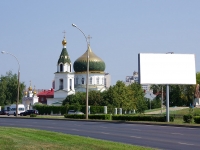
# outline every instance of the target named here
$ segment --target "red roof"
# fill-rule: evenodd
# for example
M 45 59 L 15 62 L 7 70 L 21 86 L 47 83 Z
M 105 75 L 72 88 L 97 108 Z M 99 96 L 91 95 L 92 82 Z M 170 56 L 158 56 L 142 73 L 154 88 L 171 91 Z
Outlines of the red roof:
M 54 90 L 52 89 L 48 90 L 44 90 L 41 92 L 36 95 L 38 96 L 53 96 L 54 94 Z

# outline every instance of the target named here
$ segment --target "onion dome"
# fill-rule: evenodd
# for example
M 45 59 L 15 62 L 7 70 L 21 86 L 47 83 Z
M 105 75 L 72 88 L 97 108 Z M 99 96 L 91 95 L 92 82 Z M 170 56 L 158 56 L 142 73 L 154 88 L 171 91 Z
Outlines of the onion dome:
M 24 91 L 24 95 L 27 95 L 27 91 Z
M 91 46 L 88 46 L 88 50 L 74 62 L 73 67 L 75 72 L 86 72 L 87 70 L 87 52 L 89 52 L 89 71 L 96 72 L 104 72 L 105 68 L 105 62 L 100 58 L 93 53 L 90 47 Z
M 33 92 L 35 96 L 36 92 L 35 87 L 34 85 L 34 92 Z
M 29 91 L 33 91 L 32 90 L 31 84 L 28 89 Z
M 66 63 L 70 64 L 71 62 L 71 61 L 66 48 L 67 40 L 66 42 L 65 36 L 62 42 L 63 47 L 62 51 L 58 60 L 58 64 L 57 62 L 58 65 L 61 63 L 65 64 Z
M 30 80 L 30 85 L 28 89 L 28 91 L 32 91 L 31 82 Z

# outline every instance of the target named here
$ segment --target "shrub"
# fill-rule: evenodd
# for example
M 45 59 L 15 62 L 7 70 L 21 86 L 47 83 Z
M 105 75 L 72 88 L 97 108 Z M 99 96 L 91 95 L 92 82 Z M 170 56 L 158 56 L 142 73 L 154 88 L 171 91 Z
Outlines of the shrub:
M 185 116 L 184 114 L 183 119 L 185 123 L 191 123 L 193 118 L 194 117 L 190 114 L 186 115 Z
M 90 119 L 94 119 L 105 120 L 111 120 L 111 115 L 109 114 L 101 114 L 99 115 L 88 115 L 89 120 Z
M 200 124 L 200 116 L 196 116 L 193 118 L 195 123 Z
M 84 115 L 80 114 L 65 114 L 64 117 L 67 118 L 80 119 L 85 119 L 87 117 L 83 114 Z
M 166 116 L 155 116 L 147 115 L 149 116 L 141 115 L 113 115 L 112 118 L 112 120 L 118 120 L 133 121 L 150 121 L 161 122 L 165 122 L 166 120 Z M 170 122 L 173 122 L 174 121 L 174 117 L 172 116 L 170 116 Z
M 30 114 L 30 117 L 36 117 L 38 115 L 36 114 Z

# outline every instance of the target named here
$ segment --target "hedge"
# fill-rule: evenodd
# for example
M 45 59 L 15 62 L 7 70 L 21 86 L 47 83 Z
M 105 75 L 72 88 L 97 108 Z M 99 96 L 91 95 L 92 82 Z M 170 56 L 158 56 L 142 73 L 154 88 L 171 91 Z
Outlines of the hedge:
M 52 114 L 57 114 L 61 113 L 61 115 L 68 114 L 66 113 L 70 110 L 77 110 L 75 109 L 76 107 L 75 105 L 63 106 L 57 106 L 41 105 L 36 105 L 35 104 L 34 109 L 38 110 L 40 115 L 50 115 L 52 111 L 54 113 Z M 103 113 L 104 113 L 104 106 L 90 106 L 90 114 Z M 80 111 L 84 113 L 85 113 L 86 107 L 85 105 L 81 105 Z
M 189 115 L 184 115 L 183 118 L 184 122 L 187 123 L 192 123 L 193 117 L 190 113 Z
M 139 115 L 141 116 L 137 115 L 113 115 L 112 118 L 112 120 L 118 120 L 133 121 L 149 121 L 162 122 L 166 122 L 166 116 L 151 116 Z M 173 122 L 174 120 L 174 116 L 170 116 L 170 122 Z
M 200 124 L 200 116 L 196 116 L 193 118 L 195 123 Z
M 99 115 L 88 115 L 88 119 L 92 119 L 107 120 L 111 120 L 111 115 L 107 114 L 103 114 Z M 73 114 L 65 114 L 64 117 L 67 118 L 80 119 L 84 119 L 87 117 L 85 115 Z

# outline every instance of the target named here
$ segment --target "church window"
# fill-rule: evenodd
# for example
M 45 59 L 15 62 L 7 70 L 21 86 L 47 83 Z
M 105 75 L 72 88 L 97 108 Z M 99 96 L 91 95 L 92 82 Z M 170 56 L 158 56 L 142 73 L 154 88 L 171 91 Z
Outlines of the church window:
M 70 65 L 70 73 L 71 71 L 71 63 Z
M 76 83 L 78 86 L 78 76 L 76 79 Z
M 90 84 L 92 84 L 92 77 L 90 77 Z
M 97 84 L 99 84 L 99 77 L 97 77 L 96 82 L 97 80 Z
M 84 84 L 84 78 L 82 78 L 82 84 Z
M 104 85 L 106 88 L 106 78 L 104 78 Z
M 72 79 L 70 79 L 70 91 L 72 88 Z
M 60 72 L 63 72 L 63 64 L 60 64 Z
M 63 90 L 63 79 L 60 79 L 59 86 L 60 91 L 62 88 Z
M 104 78 L 102 78 L 102 84 L 104 84 Z

